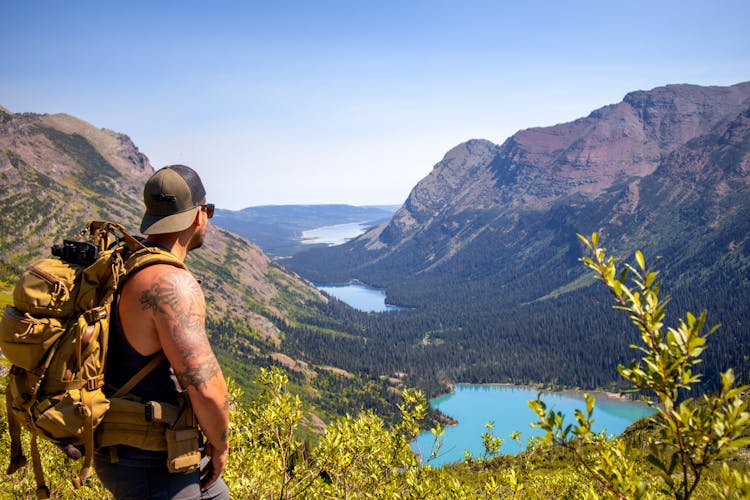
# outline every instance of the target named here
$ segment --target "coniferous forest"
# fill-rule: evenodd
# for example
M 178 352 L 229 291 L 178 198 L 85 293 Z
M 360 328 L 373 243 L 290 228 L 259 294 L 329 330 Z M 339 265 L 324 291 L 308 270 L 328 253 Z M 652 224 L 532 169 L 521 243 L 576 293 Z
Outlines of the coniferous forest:
M 538 383 L 587 389 L 617 387 L 616 366 L 631 361 L 633 339 L 619 334 L 630 327 L 629 320 L 606 306 L 609 297 L 582 273 L 570 277 L 571 261 L 574 265 L 584 252 L 576 245 L 553 254 L 536 269 L 519 269 L 502 284 L 503 276 L 478 276 L 470 281 L 459 275 L 432 275 L 387 286 L 389 301 L 412 309 L 382 313 L 366 313 L 354 310 L 334 299 L 320 309 L 319 326 L 346 329 L 352 336 L 330 336 L 303 327 L 288 338 L 289 345 L 300 356 L 323 359 L 339 366 L 376 373 L 381 369 L 408 373 L 409 382 L 433 395 L 444 391 L 447 383 L 454 381 L 474 383 L 507 382 L 522 384 Z M 718 373 L 732 366 L 741 380 L 748 380 L 750 363 L 745 353 L 750 352 L 747 326 L 750 322 L 750 286 L 742 260 L 718 266 L 699 257 L 685 263 L 670 266 L 663 273 L 666 282 L 678 284 L 664 289 L 671 297 L 668 310 L 707 310 L 709 322 L 721 325 L 716 335 L 708 339 L 712 346 L 704 362 L 707 388 L 717 381 Z M 530 302 L 527 297 L 577 279 L 582 285 L 576 289 Z M 707 274 L 699 286 L 693 286 L 685 277 L 700 272 Z M 658 254 L 659 262 L 671 262 L 678 256 L 666 252 Z M 373 273 L 367 282 L 379 284 L 378 275 Z M 312 259 L 317 251 L 310 251 L 308 258 Z M 680 280 L 687 281 L 687 286 L 679 286 Z M 319 253 L 329 257 L 332 251 Z

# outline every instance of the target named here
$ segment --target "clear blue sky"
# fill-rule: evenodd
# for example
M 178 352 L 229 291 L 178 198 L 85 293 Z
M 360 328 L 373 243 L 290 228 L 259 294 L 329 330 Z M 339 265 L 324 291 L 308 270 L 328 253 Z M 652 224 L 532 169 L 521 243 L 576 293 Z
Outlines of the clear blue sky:
M 231 210 L 261 204 L 315 203 L 402 204 L 415 184 L 455 145 L 476 137 L 500 143 L 520 129 L 557 124 L 579 118 L 602 106 L 620 101 L 627 92 L 676 83 L 727 85 L 750 80 L 750 1 L 733 1 L 533 1 L 236 1 L 69 1 L 3 0 L 0 4 L 0 104 L 13 112 L 68 113 L 101 127 L 128 134 L 156 168 L 173 162 L 191 165 L 202 175 L 212 201 Z

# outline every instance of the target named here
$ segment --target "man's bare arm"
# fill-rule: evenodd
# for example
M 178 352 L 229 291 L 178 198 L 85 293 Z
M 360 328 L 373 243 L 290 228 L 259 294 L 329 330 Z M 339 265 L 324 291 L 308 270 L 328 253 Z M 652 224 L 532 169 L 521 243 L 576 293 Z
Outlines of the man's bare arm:
M 142 291 L 140 297 L 141 306 L 144 311 L 150 311 L 153 316 L 160 344 L 172 366 L 181 385 L 188 393 L 197 418 L 209 442 L 217 452 L 222 453 L 228 449 L 228 398 L 226 384 L 219 365 L 211 348 L 205 330 L 205 301 L 199 285 L 189 272 L 170 266 L 154 266 L 156 271 L 150 287 Z

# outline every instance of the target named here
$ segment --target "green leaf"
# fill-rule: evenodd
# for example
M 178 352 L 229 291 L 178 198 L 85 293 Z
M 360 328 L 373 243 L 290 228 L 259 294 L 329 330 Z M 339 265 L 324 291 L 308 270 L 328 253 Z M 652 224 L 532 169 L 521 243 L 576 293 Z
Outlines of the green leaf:
M 635 253 L 636 260 L 641 270 L 645 271 L 645 262 L 644 257 L 641 251 L 639 250 Z
M 589 417 L 590 417 L 593 412 L 595 404 L 595 397 L 591 395 L 587 394 L 584 395 L 585 399 L 587 408 L 587 413 Z
M 647 461 L 665 473 L 667 473 L 667 469 L 666 467 L 657 456 L 651 453 L 649 453 L 646 457 Z
M 675 452 L 674 452 L 671 457 L 670 463 L 668 468 L 667 471 L 669 475 L 673 474 L 676 467 L 678 463 L 680 458 L 679 453 Z
M 743 438 L 738 438 L 733 440 L 729 442 L 728 447 L 732 449 L 737 449 L 742 448 L 748 446 L 750 446 L 750 437 L 741 437 Z

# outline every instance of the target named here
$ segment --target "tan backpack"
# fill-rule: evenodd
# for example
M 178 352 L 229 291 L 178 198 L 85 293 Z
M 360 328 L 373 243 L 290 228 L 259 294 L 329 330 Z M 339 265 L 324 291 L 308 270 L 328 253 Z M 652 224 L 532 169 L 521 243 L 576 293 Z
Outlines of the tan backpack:
M 103 392 L 111 305 L 117 288 L 128 274 L 149 265 L 165 263 L 184 268 L 182 262 L 168 252 L 145 246 L 131 236 L 118 224 L 94 221 L 88 224 L 75 240 L 66 240 L 52 248 L 53 257 L 37 261 L 24 270 L 14 290 L 14 305 L 6 307 L 0 323 L 0 348 L 12 364 L 6 394 L 9 430 L 11 437 L 10 463 L 7 473 L 11 474 L 26 464 L 20 438 L 21 426 L 31 432 L 31 452 L 37 487 L 37 498 L 49 498 L 49 490 L 45 484 L 37 442 L 38 435 L 57 444 L 72 458 L 85 457 L 81 470 L 73 475 L 73 483 L 77 488 L 91 473 L 91 465 L 94 448 L 94 431 L 110 407 L 110 402 Z M 158 357 L 125 385 L 131 388 L 151 370 L 164 357 Z

